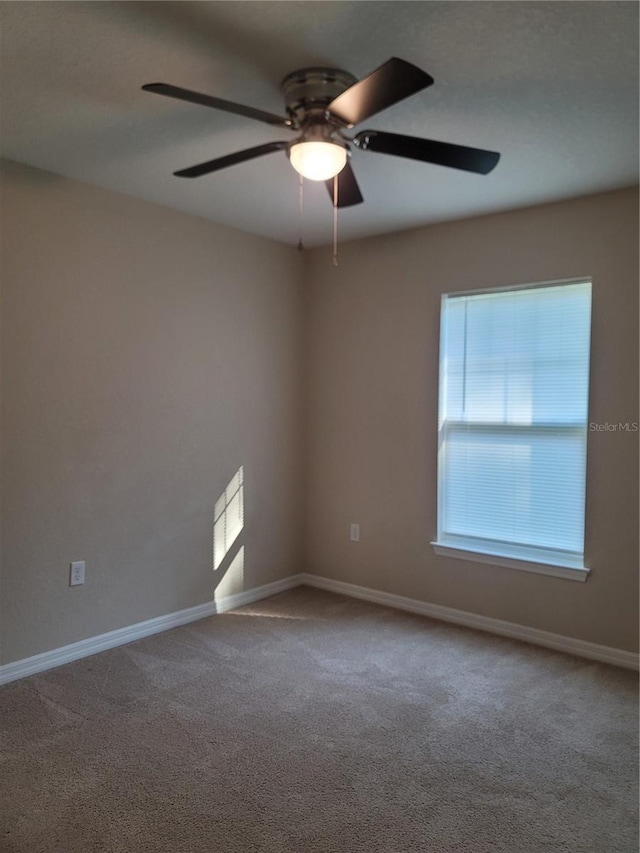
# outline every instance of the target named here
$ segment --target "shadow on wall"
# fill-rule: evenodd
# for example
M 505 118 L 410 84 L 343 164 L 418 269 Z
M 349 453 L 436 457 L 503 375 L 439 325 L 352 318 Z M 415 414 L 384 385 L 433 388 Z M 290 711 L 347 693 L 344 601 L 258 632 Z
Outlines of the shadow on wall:
M 225 488 L 215 504 L 213 530 L 213 568 L 216 585 L 214 595 L 215 602 L 219 604 L 224 597 L 244 591 L 244 573 L 245 547 L 239 543 L 238 539 L 244 528 L 244 469 L 241 465 Z

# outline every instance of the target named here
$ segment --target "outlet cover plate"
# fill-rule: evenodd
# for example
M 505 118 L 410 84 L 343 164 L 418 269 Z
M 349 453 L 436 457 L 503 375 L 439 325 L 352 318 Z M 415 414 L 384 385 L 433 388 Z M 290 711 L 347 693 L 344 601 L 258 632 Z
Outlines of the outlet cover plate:
M 85 561 L 75 561 L 70 563 L 70 569 L 69 586 L 83 585 L 85 581 Z

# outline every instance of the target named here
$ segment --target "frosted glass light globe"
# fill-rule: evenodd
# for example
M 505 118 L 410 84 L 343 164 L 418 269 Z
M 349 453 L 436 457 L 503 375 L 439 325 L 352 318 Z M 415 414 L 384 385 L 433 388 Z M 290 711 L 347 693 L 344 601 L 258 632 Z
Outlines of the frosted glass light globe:
M 316 181 L 324 181 L 338 174 L 345 166 L 347 159 L 347 150 L 343 146 L 333 142 L 317 141 L 304 141 L 291 145 L 289 152 L 290 161 L 295 170 L 305 178 Z

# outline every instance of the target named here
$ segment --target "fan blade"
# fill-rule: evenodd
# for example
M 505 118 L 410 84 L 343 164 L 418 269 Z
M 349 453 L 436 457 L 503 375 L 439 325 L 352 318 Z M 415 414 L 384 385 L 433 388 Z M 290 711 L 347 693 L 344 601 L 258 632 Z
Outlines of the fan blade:
M 352 127 L 380 111 L 433 84 L 434 80 L 431 76 L 417 67 L 401 59 L 393 57 L 370 74 L 352 85 L 334 99 L 328 106 L 328 111 L 347 127 Z
M 282 150 L 287 148 L 289 143 L 285 141 L 276 141 L 221 157 L 175 172 L 174 176 L 191 178 L 198 177 L 255 158 L 277 151 Z
M 337 176 L 338 182 L 338 208 L 352 206 L 361 203 L 364 201 L 349 160 Z M 324 181 L 333 204 L 334 198 L 334 178 Z
M 292 121 L 271 113 L 186 89 L 163 83 L 151 83 L 141 86 L 143 90 L 184 101 L 210 107 L 232 113 L 273 125 L 284 126 L 290 128 L 294 127 Z
M 352 140 L 360 149 L 389 154 L 481 174 L 488 174 L 497 164 L 500 158 L 500 153 L 453 144 L 380 131 L 362 131 Z

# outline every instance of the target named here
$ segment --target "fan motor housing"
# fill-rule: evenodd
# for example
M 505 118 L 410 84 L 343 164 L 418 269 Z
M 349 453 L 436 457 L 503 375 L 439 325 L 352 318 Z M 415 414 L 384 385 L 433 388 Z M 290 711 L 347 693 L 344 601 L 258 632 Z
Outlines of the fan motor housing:
M 343 70 L 331 68 L 313 67 L 295 71 L 285 77 L 281 85 L 288 113 L 294 118 L 299 126 L 304 125 L 305 118 L 312 114 L 324 113 L 330 102 L 358 80 L 353 75 Z

